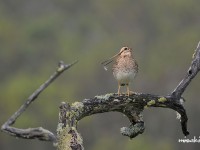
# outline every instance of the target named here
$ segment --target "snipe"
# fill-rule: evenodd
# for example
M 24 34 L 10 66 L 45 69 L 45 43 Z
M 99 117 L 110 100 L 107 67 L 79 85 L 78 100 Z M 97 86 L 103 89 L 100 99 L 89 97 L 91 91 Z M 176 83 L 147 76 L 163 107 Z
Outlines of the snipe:
M 118 82 L 118 94 L 119 96 L 121 94 L 120 90 L 121 86 L 126 86 L 127 88 L 127 94 L 129 97 L 131 92 L 129 88 L 130 83 L 134 80 L 135 77 L 138 72 L 138 65 L 136 61 L 133 57 L 133 52 L 131 48 L 127 47 L 122 47 L 119 53 L 115 55 L 109 59 L 101 63 L 105 66 L 112 62 L 114 58 L 115 60 L 115 61 L 112 68 L 113 74 L 114 76 Z

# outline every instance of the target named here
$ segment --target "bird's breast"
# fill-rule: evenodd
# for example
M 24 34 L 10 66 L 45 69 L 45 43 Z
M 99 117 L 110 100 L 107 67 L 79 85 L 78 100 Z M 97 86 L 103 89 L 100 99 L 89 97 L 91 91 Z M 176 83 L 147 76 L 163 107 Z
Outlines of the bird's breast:
M 113 74 L 116 79 L 117 80 L 121 82 L 122 83 L 128 84 L 130 82 L 135 78 L 137 72 L 133 70 L 125 70 L 121 69 L 123 70 L 118 70 L 114 72 L 113 73 Z
M 114 65 L 113 66 L 113 74 L 116 79 L 117 80 L 121 83 L 127 84 L 132 81 L 135 77 L 138 71 L 138 67 L 136 61 L 130 57 L 125 58 L 121 57 L 119 57 L 116 61 Z

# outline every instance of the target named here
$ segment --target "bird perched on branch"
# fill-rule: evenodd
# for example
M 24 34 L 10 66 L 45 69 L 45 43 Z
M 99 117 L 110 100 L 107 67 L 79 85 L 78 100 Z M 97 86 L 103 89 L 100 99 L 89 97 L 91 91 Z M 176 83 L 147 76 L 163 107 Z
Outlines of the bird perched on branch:
M 121 86 L 126 86 L 127 88 L 127 95 L 130 96 L 131 92 L 129 88 L 130 83 L 134 80 L 135 77 L 138 72 L 138 65 L 136 61 L 133 57 L 133 53 L 132 49 L 126 46 L 121 48 L 120 52 L 115 55 L 107 60 L 101 63 L 105 66 L 103 67 L 107 70 L 106 66 L 115 60 L 115 61 L 112 68 L 113 74 L 115 78 L 118 82 L 118 95 L 122 94 L 121 93 L 120 90 Z

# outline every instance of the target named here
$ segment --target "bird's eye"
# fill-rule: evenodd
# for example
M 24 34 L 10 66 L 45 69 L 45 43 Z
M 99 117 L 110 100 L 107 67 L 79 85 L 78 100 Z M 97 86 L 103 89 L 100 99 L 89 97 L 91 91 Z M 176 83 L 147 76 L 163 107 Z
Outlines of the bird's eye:
M 125 47 L 124 50 L 127 50 L 129 48 Z

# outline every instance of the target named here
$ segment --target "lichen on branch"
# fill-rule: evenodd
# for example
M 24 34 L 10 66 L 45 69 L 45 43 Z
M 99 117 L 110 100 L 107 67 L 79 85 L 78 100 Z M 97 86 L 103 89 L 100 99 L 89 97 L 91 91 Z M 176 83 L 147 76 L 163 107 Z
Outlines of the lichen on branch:
M 14 124 L 17 119 L 30 105 L 39 95 L 45 89 L 59 76 L 66 70 L 75 64 L 77 61 L 71 64 L 66 65 L 61 61 L 55 73 L 51 75 L 49 79 L 40 86 L 36 91 L 31 94 L 23 105 L 2 125 L 1 130 L 13 136 L 21 138 L 32 139 L 37 139 L 41 140 L 50 141 L 56 144 L 58 150 L 83 150 L 83 141 L 80 135 L 77 130 L 77 123 L 82 119 L 93 114 L 104 113 L 113 111 L 122 113 L 128 118 L 131 123 L 129 127 L 122 127 L 120 131 L 121 131 L 122 135 L 127 136 L 133 138 L 143 133 L 145 129 L 142 112 L 145 108 L 150 107 L 160 107 L 172 109 L 180 114 L 180 121 L 183 134 L 187 136 L 189 133 L 187 129 L 187 116 L 186 111 L 182 103 L 184 99 L 182 96 L 187 87 L 200 70 L 200 41 L 193 55 L 193 59 L 185 77 L 181 81 L 171 94 L 164 96 L 156 95 L 152 94 L 136 93 L 129 96 L 123 95 L 119 96 L 115 93 L 111 93 L 98 96 L 78 102 L 75 102 L 71 105 L 62 101 L 59 114 L 59 120 L 57 130 L 57 136 L 51 132 L 45 129 L 41 128 L 18 129 L 10 126 Z

